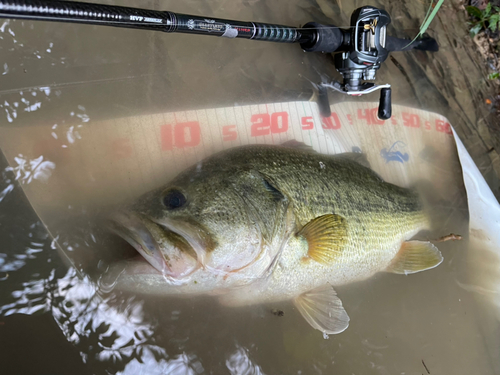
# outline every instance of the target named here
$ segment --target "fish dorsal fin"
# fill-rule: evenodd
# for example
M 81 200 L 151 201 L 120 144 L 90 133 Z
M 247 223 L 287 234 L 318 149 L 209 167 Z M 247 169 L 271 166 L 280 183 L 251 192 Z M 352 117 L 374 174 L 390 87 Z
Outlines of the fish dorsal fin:
M 421 241 L 407 241 L 402 244 L 400 249 L 386 271 L 398 274 L 411 274 L 431 269 L 439 265 L 443 260 L 441 253 L 433 243 Z
M 343 307 L 341 301 L 336 292 L 331 285 L 327 284 L 304 293 L 295 298 L 294 302 L 296 307 L 308 323 L 314 328 L 326 334 L 337 334 L 342 332 L 348 327 L 350 318 Z
M 367 158 L 367 155 L 363 153 L 355 152 L 350 152 L 346 153 L 336 154 L 334 157 L 336 158 L 345 159 L 356 162 L 357 163 L 363 166 L 371 169 L 371 166 Z
M 320 263 L 327 264 L 331 263 L 343 248 L 347 240 L 347 224 L 344 218 L 335 214 L 329 214 L 315 218 L 308 223 L 296 234 L 305 238 L 308 244 L 308 251 L 306 259 L 310 258 Z
M 371 174 L 374 179 L 380 182 L 385 180 L 377 173 L 371 169 L 371 166 L 367 158 L 367 154 L 355 152 L 351 152 L 347 153 L 337 154 L 332 157 L 337 159 L 346 160 L 350 162 L 354 162 L 368 169 L 367 173 Z
M 295 140 L 290 140 L 281 144 L 281 146 L 305 151 L 316 152 L 313 148 L 313 147 L 306 144 L 302 142 Z

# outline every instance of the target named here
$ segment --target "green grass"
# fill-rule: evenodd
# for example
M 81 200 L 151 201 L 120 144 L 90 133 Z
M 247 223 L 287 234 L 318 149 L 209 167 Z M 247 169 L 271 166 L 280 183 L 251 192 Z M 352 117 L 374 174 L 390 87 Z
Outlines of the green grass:
M 406 47 L 414 42 L 417 38 L 421 37 L 425 33 L 432 21 L 435 17 L 441 6 L 444 2 L 444 0 L 438 0 L 436 4 L 434 4 L 434 0 L 431 0 L 431 3 L 429 7 L 423 22 L 422 23 L 419 32 L 415 37 Z

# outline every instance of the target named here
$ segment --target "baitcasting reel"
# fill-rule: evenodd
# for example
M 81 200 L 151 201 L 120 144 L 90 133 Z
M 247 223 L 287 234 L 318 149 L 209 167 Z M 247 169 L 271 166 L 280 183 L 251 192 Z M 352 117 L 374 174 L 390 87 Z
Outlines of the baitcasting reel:
M 317 30 L 315 38 L 306 42 L 301 43 L 301 47 L 308 52 L 320 51 L 326 53 L 336 53 L 334 59 L 335 66 L 343 78 L 343 82 L 333 81 L 328 83 L 323 82 L 318 85 L 320 110 L 323 116 L 330 116 L 330 109 L 326 89 L 331 89 L 344 94 L 355 96 L 359 96 L 381 90 L 378 112 L 379 119 L 386 120 L 391 117 L 391 88 L 389 84 L 376 85 L 370 82 L 363 82 L 375 80 L 376 72 L 392 51 L 404 51 L 412 49 L 417 49 L 437 52 L 439 48 L 434 38 L 426 37 L 413 41 L 387 36 L 386 29 L 391 20 L 389 15 L 386 11 L 369 6 L 365 6 L 354 11 L 351 17 L 351 26 L 349 31 L 334 27 L 322 25 L 312 22 L 303 27 Z
M 318 88 L 320 91 L 326 87 L 347 95 L 360 96 L 381 89 L 378 117 L 383 120 L 389 119 L 391 115 L 391 89 L 389 84 L 379 85 L 369 82 L 362 82 L 375 80 L 376 72 L 387 58 L 390 51 L 386 49 L 387 36 L 386 27 L 391 21 L 389 14 L 383 10 L 367 6 L 355 10 L 351 17 L 351 27 L 348 31 L 337 28 L 330 28 L 314 23 L 308 23 L 303 27 L 318 29 L 317 38 L 313 43 L 301 43 L 302 48 L 307 51 L 337 52 L 334 58 L 335 66 L 342 76 L 344 82 L 333 81 L 329 83 L 321 83 Z

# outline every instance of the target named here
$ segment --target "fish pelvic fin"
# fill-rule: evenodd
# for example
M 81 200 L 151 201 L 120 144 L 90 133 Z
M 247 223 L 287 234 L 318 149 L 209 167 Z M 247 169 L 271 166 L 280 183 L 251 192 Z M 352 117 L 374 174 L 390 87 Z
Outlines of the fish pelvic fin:
M 336 257 L 343 249 L 347 241 L 347 224 L 344 218 L 335 214 L 328 214 L 316 218 L 307 223 L 297 234 L 297 236 L 305 238 L 308 244 L 308 250 L 307 255 L 303 260 L 313 259 L 313 260 L 326 265 L 334 261 Z
M 329 283 L 304 293 L 295 298 L 294 304 L 305 319 L 312 327 L 326 334 L 337 334 L 342 332 L 348 327 L 350 319 L 342 304 L 342 303 L 336 292 Z
M 419 241 L 405 241 L 402 245 L 399 251 L 386 270 L 388 272 L 399 274 L 411 274 L 431 269 L 437 267 L 443 260 L 443 256 L 436 246 L 429 242 Z

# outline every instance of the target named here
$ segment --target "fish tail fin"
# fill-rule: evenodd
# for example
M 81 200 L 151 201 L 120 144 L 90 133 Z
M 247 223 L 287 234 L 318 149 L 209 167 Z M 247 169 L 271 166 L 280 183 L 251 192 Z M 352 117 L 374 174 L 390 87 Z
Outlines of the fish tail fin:
M 450 215 L 455 215 L 457 211 L 467 207 L 466 202 L 462 202 L 460 197 L 454 196 L 448 196 L 443 193 L 438 192 L 432 183 L 427 180 L 420 180 L 410 188 L 418 194 L 422 207 L 422 212 L 425 218 L 425 228 L 428 232 L 432 232 L 432 229 L 446 230 L 448 228 L 443 228 L 443 225 L 450 221 Z M 435 233 L 429 233 L 431 237 L 435 236 L 439 237 L 443 234 Z

